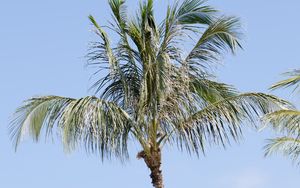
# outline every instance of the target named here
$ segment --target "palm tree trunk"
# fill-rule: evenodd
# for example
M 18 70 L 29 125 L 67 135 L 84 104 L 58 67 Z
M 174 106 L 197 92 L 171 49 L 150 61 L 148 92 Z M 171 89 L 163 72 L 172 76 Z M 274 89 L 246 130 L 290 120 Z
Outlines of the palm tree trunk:
M 161 188 L 165 187 L 163 185 L 163 180 L 162 171 L 160 169 L 161 164 L 160 161 L 157 165 L 149 166 L 148 166 L 151 171 L 150 178 L 151 176 L 153 186 L 156 188 Z
M 151 171 L 150 176 L 152 180 L 152 183 L 155 188 L 163 188 L 163 178 L 161 169 L 161 153 L 160 149 L 154 150 L 151 149 L 150 155 L 149 156 L 144 153 L 146 152 L 143 151 L 138 154 L 138 158 L 143 158 L 147 166 L 150 170 Z

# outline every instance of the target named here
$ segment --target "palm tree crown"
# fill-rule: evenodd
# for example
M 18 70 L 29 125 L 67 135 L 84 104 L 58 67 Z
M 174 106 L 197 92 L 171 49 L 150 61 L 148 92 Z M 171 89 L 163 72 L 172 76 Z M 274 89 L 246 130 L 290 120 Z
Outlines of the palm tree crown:
M 280 153 L 291 158 L 292 160 L 298 164 L 300 164 L 300 159 L 299 161 L 300 153 L 300 111 L 294 108 L 295 109 L 283 109 L 267 114 L 264 118 L 266 124 L 271 124 L 273 128 L 276 132 L 283 133 L 284 136 L 268 140 L 269 143 L 265 146 L 266 153 L 264 154 L 267 156 L 276 153 Z M 300 80 L 300 70 L 295 70 L 284 74 L 289 77 L 288 78 L 277 83 L 272 86 L 271 89 L 276 89 L 290 87 L 294 87 L 294 91 L 299 90 Z
M 47 136 L 53 129 L 57 129 L 67 150 L 71 150 L 82 144 L 87 150 L 99 154 L 104 158 L 116 157 L 123 160 L 128 158 L 127 142 L 131 140 L 138 142 L 141 147 L 138 157 L 143 159 L 151 171 L 152 184 L 156 187 L 163 187 L 162 178 L 160 167 L 161 161 L 161 148 L 165 145 L 177 145 L 179 149 L 198 155 L 203 152 L 206 144 L 220 144 L 225 145 L 232 138 L 237 141 L 241 135 L 241 125 L 243 121 L 255 122 L 255 118 L 275 110 L 287 104 L 273 96 L 260 93 L 240 93 L 231 86 L 226 84 L 217 82 L 209 71 L 211 66 L 219 62 L 224 52 L 235 53 L 240 47 L 240 21 L 235 17 L 220 16 L 217 10 L 207 5 L 201 0 L 186 0 L 181 3 L 177 2 L 167 8 L 166 15 L 160 24 L 156 22 L 153 11 L 153 0 L 141 1 L 136 18 L 128 19 L 124 0 L 109 0 L 109 4 L 112 11 L 114 23 L 107 26 L 119 36 L 119 41 L 115 44 L 111 43 L 108 35 L 92 16 L 88 16 L 100 40 L 92 43 L 90 52 L 87 56 L 89 60 L 88 64 L 97 68 L 96 81 L 93 85 L 96 91 L 96 95 L 77 99 L 55 96 L 48 96 L 29 99 L 24 105 L 18 109 L 11 127 L 12 137 L 17 147 L 23 135 L 27 133 L 37 141 L 44 130 Z M 190 38 L 194 46 L 190 49 L 184 45 Z

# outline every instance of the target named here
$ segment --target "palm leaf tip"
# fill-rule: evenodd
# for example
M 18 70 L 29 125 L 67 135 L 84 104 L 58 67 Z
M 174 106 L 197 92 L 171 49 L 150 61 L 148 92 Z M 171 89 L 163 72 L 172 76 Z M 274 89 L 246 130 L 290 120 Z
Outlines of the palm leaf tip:
M 217 10 L 210 6 L 204 4 L 208 1 L 204 0 L 188 0 L 186 1 L 185 1 L 181 4 L 176 12 L 175 16 L 181 24 L 209 24 L 212 22 L 214 15 L 217 11 Z
M 48 97 L 40 98 L 33 98 L 28 100 L 24 102 L 24 105 L 17 109 L 15 113 L 14 117 L 10 124 L 10 134 L 16 149 L 17 149 L 18 145 L 25 135 L 30 135 L 33 139 L 34 141 L 38 141 L 41 131 L 42 124 L 44 124 L 44 120 L 48 118 L 47 116 L 48 110 L 49 101 L 50 101 L 54 100 L 55 96 L 46 96 Z M 53 122 L 49 121 L 49 125 Z
M 272 90 L 273 90 L 281 88 L 285 88 L 293 86 L 295 86 L 294 91 L 298 89 L 299 88 L 300 78 L 300 70 L 296 69 L 296 70 L 284 73 L 284 76 L 288 77 L 287 79 L 280 81 L 274 84 L 269 88 Z

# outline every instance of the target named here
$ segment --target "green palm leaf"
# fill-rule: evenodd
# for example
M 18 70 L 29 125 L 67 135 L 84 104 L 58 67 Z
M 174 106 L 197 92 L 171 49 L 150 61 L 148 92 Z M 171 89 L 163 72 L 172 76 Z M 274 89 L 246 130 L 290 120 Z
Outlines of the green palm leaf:
M 28 133 L 35 141 L 39 140 L 42 130 L 45 130 L 46 134 L 49 135 L 53 129 L 57 129 L 60 133 L 66 150 L 73 150 L 78 144 L 82 144 L 89 150 L 93 152 L 99 151 L 102 156 L 107 155 L 108 158 L 112 154 L 122 157 L 120 158 L 127 157 L 127 143 L 128 135 L 133 124 L 128 114 L 120 108 L 113 104 L 94 97 L 87 97 L 79 99 L 66 98 L 57 96 L 47 96 L 43 97 L 33 98 L 25 102 L 25 105 L 21 107 L 16 111 L 15 118 L 11 125 L 11 135 L 17 148 L 22 138 Z
M 291 110 L 285 109 L 287 110 L 279 110 L 272 113 L 267 114 L 263 119 L 266 125 L 269 124 L 271 124 L 275 130 L 282 133 L 292 134 L 299 134 L 300 132 L 300 112 L 296 110 Z
M 288 72 L 283 75 L 290 77 L 286 79 L 278 82 L 273 85 L 272 85 L 270 89 L 274 90 L 275 89 L 283 88 L 288 87 L 295 86 L 295 87 L 294 91 L 295 90 L 299 87 L 300 79 L 300 70 L 293 70 L 295 71 Z
M 256 123 L 262 115 L 280 108 L 281 105 L 289 105 L 276 97 L 260 93 L 245 93 L 226 98 L 218 101 L 207 106 L 188 117 L 182 122 L 178 121 L 180 126 L 174 124 L 176 131 L 175 136 L 179 136 L 178 140 L 181 147 L 185 143 L 186 150 L 198 153 L 200 148 L 203 152 L 204 150 L 205 143 L 212 143 L 226 145 L 230 140 L 232 138 L 237 141 L 242 136 L 241 125 L 244 122 Z
M 279 137 L 281 138 L 277 138 L 268 140 L 268 144 L 265 147 L 265 156 L 273 155 L 274 154 L 279 153 L 285 156 L 290 158 L 294 162 L 298 164 L 299 166 L 300 162 L 299 158 L 300 154 L 300 140 L 299 138 L 285 137 Z
M 224 52 L 229 51 L 233 53 L 239 48 L 241 48 L 241 45 L 239 41 L 242 34 L 238 31 L 240 27 L 239 19 L 232 17 L 222 17 L 214 20 L 204 32 L 200 38 L 197 43 L 191 51 L 187 56 L 185 60 L 191 70 L 195 70 L 196 73 L 199 72 L 201 73 L 202 68 L 206 66 L 207 63 L 212 62 L 218 62 Z
M 280 138 L 270 139 L 269 138 L 268 143 L 265 147 L 265 155 L 268 156 L 275 153 L 280 153 L 291 158 L 293 161 L 297 161 L 299 159 L 300 149 L 300 139 L 299 141 L 300 133 L 300 111 L 292 107 L 288 109 L 283 109 L 272 112 L 266 115 L 263 119 L 265 125 L 263 128 L 268 127 L 266 126 L 271 125 L 274 130 L 279 133 L 283 134 L 284 136 Z M 300 77 L 300 73 L 299 69 L 294 71 L 285 73 L 289 78 L 285 80 L 276 83 L 272 85 L 270 89 L 286 88 L 287 87 L 295 86 L 295 91 L 299 86 Z M 300 164 L 300 161 L 296 163 Z

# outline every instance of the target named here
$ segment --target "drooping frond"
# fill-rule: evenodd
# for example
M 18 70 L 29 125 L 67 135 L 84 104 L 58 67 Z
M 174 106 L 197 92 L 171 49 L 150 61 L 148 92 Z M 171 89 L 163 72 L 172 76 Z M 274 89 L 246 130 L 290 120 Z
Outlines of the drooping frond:
M 254 123 L 263 115 L 267 113 L 272 112 L 282 107 L 289 104 L 273 96 L 260 93 L 247 93 L 243 94 L 237 95 L 220 100 L 205 107 L 197 111 L 188 117 L 186 117 L 183 121 L 179 119 L 174 114 L 173 119 L 169 119 L 169 123 L 173 128 L 173 139 L 177 141 L 180 149 L 186 148 L 189 152 L 198 154 L 202 150 L 206 143 L 224 144 L 224 145 L 230 141 L 230 137 L 237 141 L 241 136 L 241 124 L 246 121 Z M 174 113 L 173 111 L 169 113 Z M 181 115 L 180 117 L 185 117 Z
M 288 87 L 295 86 L 294 90 L 297 90 L 299 88 L 300 80 L 300 70 L 293 70 L 295 71 L 288 72 L 284 74 L 285 76 L 290 77 L 286 79 L 278 82 L 273 85 L 272 85 L 270 89 L 274 90 L 275 89 L 284 88 Z
M 267 114 L 263 119 L 265 125 L 271 124 L 271 125 L 275 131 L 276 130 L 277 132 L 286 133 L 289 135 L 293 135 L 298 134 L 300 135 L 300 111 L 290 109 L 286 109 L 284 110 L 280 110 Z
M 269 138 L 268 143 L 265 147 L 265 156 L 269 156 L 274 154 L 279 153 L 283 155 L 292 159 L 292 161 L 298 165 L 300 164 L 299 155 L 300 157 L 300 140 L 299 138 L 287 137 L 279 137 L 281 138 L 270 139 Z
M 233 53 L 239 48 L 241 48 L 240 39 L 241 35 L 239 31 L 240 27 L 240 23 L 238 18 L 232 17 L 223 17 L 217 19 L 212 22 L 202 35 L 195 46 L 192 50 L 187 56 L 185 60 L 191 70 L 196 70 L 205 66 L 205 63 L 214 62 L 218 61 L 224 52 L 229 51 Z
M 66 98 L 55 96 L 46 96 L 44 97 L 33 98 L 25 102 L 24 106 L 20 107 L 16 112 L 15 117 L 11 124 L 10 132 L 16 148 L 18 147 L 19 143 L 24 136 L 29 135 L 36 141 L 38 141 L 43 130 L 44 130 L 47 136 L 55 129 L 60 133 L 66 150 L 68 151 L 73 149 L 77 146 L 82 144 L 88 151 L 99 152 L 102 157 L 110 157 L 114 155 L 121 158 L 127 157 L 127 142 L 132 124 L 131 119 L 127 113 L 112 103 L 110 103 L 95 97 L 87 97 L 79 99 Z

